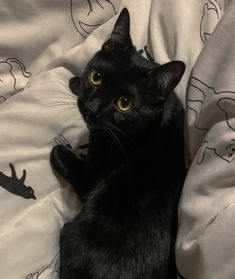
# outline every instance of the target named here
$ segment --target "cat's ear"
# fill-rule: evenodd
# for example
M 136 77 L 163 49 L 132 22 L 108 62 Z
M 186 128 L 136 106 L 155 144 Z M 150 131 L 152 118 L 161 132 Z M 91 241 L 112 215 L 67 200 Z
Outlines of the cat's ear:
M 185 65 L 183 62 L 179 61 L 174 61 L 158 66 L 150 71 L 148 74 L 150 78 L 149 86 L 153 87 L 157 87 L 159 93 L 160 90 L 160 93 L 163 99 L 167 97 L 169 93 L 173 91 L 180 81 L 184 73 L 185 69 Z
M 130 18 L 128 10 L 125 7 L 121 12 L 114 26 L 113 30 L 111 34 L 111 39 L 115 41 L 121 41 L 119 42 L 123 44 L 125 43 L 129 43 L 131 42 L 130 33 Z
M 79 96 L 80 92 L 80 88 L 81 78 L 77 76 L 72 78 L 69 81 L 69 86 L 71 90 L 75 95 Z
M 116 50 L 121 50 L 133 47 L 132 41 L 130 35 L 130 18 L 128 10 L 125 7 L 121 12 L 114 26 L 110 39 L 105 42 L 102 47 L 102 51 L 111 52 L 115 51 Z

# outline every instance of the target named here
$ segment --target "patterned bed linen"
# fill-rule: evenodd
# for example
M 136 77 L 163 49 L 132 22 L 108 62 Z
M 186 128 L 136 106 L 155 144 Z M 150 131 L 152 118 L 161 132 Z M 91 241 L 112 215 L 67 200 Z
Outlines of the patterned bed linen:
M 131 34 L 137 49 L 143 51 L 147 48 L 153 58 L 159 63 L 164 63 L 170 60 L 183 60 L 188 68 L 176 91 L 184 103 L 189 76 L 199 53 L 207 46 L 210 35 L 224 13 L 224 1 L 220 0 L 149 0 L 145 1 L 127 0 L 57 0 L 53 1 L 43 0 L 28 0 L 6 1 L 2 0 L 0 14 L 0 148 L 0 279 L 58 279 L 59 254 L 58 241 L 60 228 L 79 211 L 80 205 L 70 187 L 54 173 L 49 164 L 49 158 L 52 147 L 57 144 L 64 144 L 79 153 L 79 147 L 88 142 L 88 132 L 76 106 L 76 100 L 68 88 L 68 80 L 75 74 L 81 74 L 87 62 L 109 36 L 118 13 L 124 7 L 128 7 L 131 18 Z M 177 254 L 179 258 L 178 263 L 181 274 L 185 274 L 185 268 L 181 261 L 181 253 L 186 252 L 179 249 Z M 190 153 L 193 148 L 198 149 L 203 139 L 199 139 L 197 146 L 189 145 L 188 153 L 195 157 L 195 153 Z M 180 206 L 184 209 L 184 197 Z M 179 236 L 184 236 L 184 227 Z M 212 81 L 208 80 L 208 85 L 213 86 Z M 182 224 L 186 217 L 182 215 Z

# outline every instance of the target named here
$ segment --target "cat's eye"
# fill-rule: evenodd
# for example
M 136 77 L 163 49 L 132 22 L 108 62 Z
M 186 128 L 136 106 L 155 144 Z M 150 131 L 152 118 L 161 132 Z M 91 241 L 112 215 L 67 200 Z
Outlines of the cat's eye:
M 118 109 L 122 112 L 128 112 L 132 110 L 134 106 L 134 104 L 132 100 L 130 98 L 126 97 L 120 97 L 117 101 L 116 105 Z
M 102 77 L 101 73 L 97 70 L 96 69 L 92 69 L 89 74 L 88 77 L 89 81 L 91 85 L 97 87 L 101 85 L 102 81 Z

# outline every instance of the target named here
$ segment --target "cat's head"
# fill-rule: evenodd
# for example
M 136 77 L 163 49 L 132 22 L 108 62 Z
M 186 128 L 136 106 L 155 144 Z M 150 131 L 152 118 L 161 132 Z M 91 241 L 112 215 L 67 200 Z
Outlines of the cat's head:
M 88 64 L 83 74 L 82 78 L 77 77 L 70 79 L 70 88 L 78 97 L 78 107 L 89 128 L 104 128 L 108 126 L 114 126 L 128 134 L 134 134 L 142 131 L 146 128 L 151 126 L 155 121 L 161 117 L 165 100 L 179 82 L 184 72 L 185 68 L 184 63 L 179 61 L 170 62 L 160 66 L 149 61 L 143 57 L 134 47 L 130 35 L 130 19 L 127 9 L 123 9 L 116 22 L 110 38 L 102 46 L 101 50 L 97 52 Z

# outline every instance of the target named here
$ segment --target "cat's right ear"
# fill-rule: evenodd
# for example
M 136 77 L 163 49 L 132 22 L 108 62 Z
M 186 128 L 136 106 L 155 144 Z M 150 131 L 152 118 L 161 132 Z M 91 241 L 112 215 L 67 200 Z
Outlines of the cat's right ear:
M 102 51 L 109 52 L 114 52 L 118 50 L 122 50 L 122 51 L 129 48 L 133 48 L 132 39 L 131 41 L 130 32 L 130 18 L 128 10 L 125 7 L 121 12 L 115 24 L 115 25 L 111 34 L 111 38 L 104 43 L 102 47 Z
M 80 92 L 80 88 L 79 90 L 80 86 L 81 78 L 76 76 L 76 77 L 71 78 L 69 81 L 69 86 L 71 90 L 75 95 L 79 96 Z
M 157 91 L 162 99 L 162 100 L 166 99 L 169 93 L 173 91 L 180 81 L 184 73 L 185 69 L 185 64 L 181 61 L 173 61 L 168 63 L 158 66 L 152 70 L 148 73 L 149 78 L 148 79 L 147 87 L 157 88 Z

